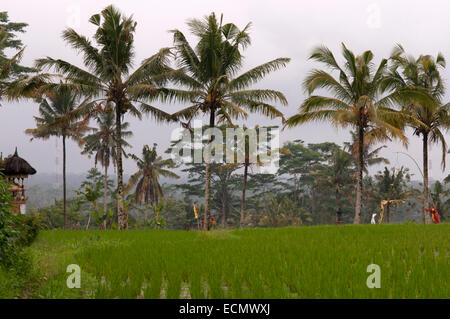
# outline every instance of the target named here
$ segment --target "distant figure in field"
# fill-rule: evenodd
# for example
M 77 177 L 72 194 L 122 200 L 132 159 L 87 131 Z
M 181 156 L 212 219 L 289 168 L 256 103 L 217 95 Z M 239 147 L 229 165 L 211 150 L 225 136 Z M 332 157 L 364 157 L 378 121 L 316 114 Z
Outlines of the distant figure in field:
M 210 217 L 210 219 L 208 225 L 208 230 L 215 229 L 216 225 L 216 221 L 215 221 L 214 217 Z
M 375 213 L 373 213 L 371 219 L 371 224 L 376 224 L 375 218 L 377 214 Z
M 81 225 L 80 222 L 77 222 L 76 224 L 72 226 L 72 230 L 80 230 L 81 229 Z
M 431 213 L 432 215 L 432 222 L 436 224 L 438 224 L 440 223 L 440 219 L 438 211 L 435 206 L 430 209 L 425 209 L 425 211 Z

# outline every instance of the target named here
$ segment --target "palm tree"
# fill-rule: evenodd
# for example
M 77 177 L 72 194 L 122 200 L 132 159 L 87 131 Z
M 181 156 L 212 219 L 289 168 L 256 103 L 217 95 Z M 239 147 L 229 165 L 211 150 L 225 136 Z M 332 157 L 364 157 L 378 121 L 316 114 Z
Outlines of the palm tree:
M 97 29 L 93 37 L 95 45 L 86 37 L 69 28 L 63 32 L 63 39 L 73 48 L 83 54 L 83 62 L 85 69 L 76 66 L 66 61 L 47 57 L 36 61 L 36 66 L 40 68 L 48 68 L 60 73 L 75 87 L 81 92 L 86 95 L 92 96 L 92 100 L 79 111 L 92 114 L 102 105 L 107 108 L 113 109 L 115 114 L 116 143 L 118 188 L 117 193 L 117 205 L 119 229 L 128 229 L 128 213 L 124 210 L 123 195 L 122 139 L 122 118 L 128 113 L 141 119 L 142 113 L 151 114 L 157 121 L 172 120 L 171 115 L 149 104 L 153 100 L 159 97 L 162 100 L 167 100 L 178 92 L 172 89 L 165 89 L 161 87 L 165 82 L 166 78 L 160 75 L 168 70 L 167 63 L 171 51 L 167 48 L 161 49 L 158 53 L 144 60 L 140 66 L 132 73 L 134 50 L 134 37 L 136 22 L 131 18 L 125 16 L 113 6 L 109 5 L 99 14 L 93 15 L 89 20 Z
M 104 112 L 98 113 L 95 117 L 99 128 L 94 128 L 92 133 L 84 137 L 85 145 L 82 154 L 91 154 L 95 153 L 95 167 L 98 162 L 103 166 L 104 170 L 104 195 L 103 203 L 104 207 L 103 211 L 104 215 L 107 211 L 108 174 L 108 168 L 112 163 L 115 167 L 117 162 L 115 134 L 115 117 L 113 112 Z M 123 148 L 132 146 L 124 139 L 132 136 L 132 132 L 127 130 L 129 126 L 129 122 L 123 122 L 121 130 L 122 138 L 121 144 L 122 148 L 122 155 L 127 156 Z
M 83 142 L 82 137 L 85 131 L 89 130 L 84 121 L 78 121 L 71 115 L 80 105 L 78 97 L 69 87 L 61 86 L 52 92 L 49 92 L 41 98 L 37 100 L 39 104 L 39 117 L 34 117 L 36 122 L 36 128 L 25 130 L 25 133 L 30 135 L 34 138 L 47 139 L 53 136 L 62 138 L 63 146 L 63 202 L 64 224 L 64 230 L 67 226 L 66 207 L 66 139 L 73 139 L 81 146 Z
M 377 204 L 382 201 L 386 201 L 385 208 L 386 223 L 390 223 L 390 208 L 394 205 L 406 200 L 407 197 L 411 195 L 411 191 L 408 186 L 408 184 L 410 181 L 409 169 L 402 167 L 399 170 L 395 169 L 390 172 L 386 166 L 383 171 L 378 172 L 375 176 L 376 183 L 375 188 L 375 197 Z
M 271 103 L 287 104 L 287 100 L 281 92 L 267 89 L 250 89 L 249 87 L 265 77 L 269 73 L 286 66 L 290 59 L 286 58 L 279 58 L 258 66 L 238 76 L 236 74 L 242 67 L 243 58 L 242 51 L 251 43 L 248 31 L 251 24 L 247 24 L 241 31 L 234 23 L 222 24 L 222 16 L 219 22 L 213 12 L 202 20 L 192 19 L 187 23 L 192 34 L 199 39 L 194 49 L 180 30 L 173 30 L 176 59 L 179 68 L 172 72 L 171 77 L 173 82 L 185 88 L 185 95 L 190 97 L 191 105 L 172 115 L 176 118 L 186 120 L 188 126 L 193 117 L 202 114 L 209 114 L 209 126 L 214 127 L 216 122 L 232 124 L 233 119 L 246 119 L 249 112 L 258 112 L 271 118 L 282 117 L 282 113 Z M 207 157 L 206 162 L 205 208 L 204 223 L 206 225 L 210 209 L 210 190 L 211 166 Z
M 440 74 L 440 69 L 445 68 L 446 63 L 444 57 L 439 53 L 436 58 L 429 55 L 421 55 L 417 59 L 407 55 L 402 47 L 399 44 L 393 51 L 391 56 L 392 66 L 388 77 L 385 82 L 385 88 L 396 91 L 408 88 L 414 88 L 422 91 L 432 97 L 429 101 L 413 100 L 409 103 L 404 103 L 404 108 L 405 116 L 408 120 L 408 124 L 414 131 L 414 135 L 421 136 L 423 145 L 423 162 L 424 210 L 423 214 L 425 223 L 431 223 L 431 216 L 425 212 L 429 207 L 428 153 L 428 145 L 431 143 L 440 144 L 442 148 L 442 167 L 445 171 L 445 161 L 447 150 L 447 146 L 443 132 L 449 129 L 450 123 L 450 118 L 448 113 L 450 108 L 450 104 L 443 104 L 442 99 L 445 92 L 443 81 Z
M 246 196 L 249 168 L 256 166 L 260 167 L 269 164 L 261 161 L 260 154 L 267 154 L 269 151 L 272 156 L 276 152 L 281 152 L 285 154 L 289 154 L 289 150 L 282 148 L 276 150 L 272 150 L 271 147 L 270 142 L 263 144 L 260 140 L 257 148 L 251 148 L 250 145 L 251 142 L 248 134 L 246 134 L 244 138 L 244 146 L 242 150 L 239 146 L 236 150 L 231 150 L 239 156 L 239 155 L 243 156 L 244 160 L 242 166 L 244 169 L 243 176 L 243 180 L 241 194 L 240 217 L 240 228 L 243 228 L 245 219 Z M 260 136 L 260 128 L 257 124 L 254 128 L 256 133 L 256 137 Z M 277 129 L 279 127 L 262 127 L 262 129 L 269 130 L 273 129 Z M 273 134 L 269 133 L 268 135 L 268 139 L 272 139 L 274 138 Z M 245 124 L 243 127 L 244 131 L 246 129 Z M 253 161 L 254 158 L 257 161 Z
M 393 138 L 400 138 L 405 146 L 408 141 L 402 132 L 403 126 L 401 114 L 390 107 L 405 101 L 412 96 L 421 97 L 415 90 L 406 89 L 393 92 L 383 95 L 381 91 L 381 84 L 387 72 L 387 60 L 383 59 L 376 69 L 373 61 L 374 57 L 372 51 L 366 51 L 357 57 L 342 43 L 342 51 L 345 61 L 344 68 L 338 64 L 332 52 L 327 47 L 317 47 L 309 58 L 324 64 L 333 71 L 339 73 L 337 78 L 325 71 L 316 69 L 312 71 L 304 81 L 303 85 L 309 96 L 300 107 L 299 113 L 291 117 L 286 121 L 285 126 L 292 127 L 311 121 L 329 121 L 337 127 L 353 127 L 358 133 L 358 146 L 356 151 L 358 155 L 357 170 L 356 201 L 354 223 L 359 224 L 361 219 L 365 138 L 369 138 L 373 141 L 389 140 Z M 329 91 L 331 96 L 310 95 L 319 89 L 325 89 Z
M 143 201 L 147 205 L 150 201 L 154 206 L 158 206 L 160 200 L 163 196 L 163 192 L 159 180 L 160 176 L 177 179 L 180 177 L 169 169 L 176 167 L 172 159 L 162 159 L 162 157 L 157 154 L 156 148 L 157 144 L 154 144 L 151 150 L 148 145 L 145 145 L 142 150 L 142 157 L 140 158 L 133 154 L 128 155 L 135 161 L 138 168 L 138 171 L 131 176 L 125 191 L 127 193 L 134 187 L 136 187 L 134 194 L 136 203 L 142 204 Z

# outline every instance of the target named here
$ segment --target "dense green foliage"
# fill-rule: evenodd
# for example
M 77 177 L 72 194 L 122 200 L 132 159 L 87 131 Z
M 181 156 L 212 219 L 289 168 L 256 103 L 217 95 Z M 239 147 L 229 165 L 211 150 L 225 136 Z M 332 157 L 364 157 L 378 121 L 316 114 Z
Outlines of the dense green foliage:
M 0 264 L 8 264 L 8 257 L 14 249 L 15 243 L 15 239 L 17 231 L 12 228 L 13 223 L 13 215 L 11 211 L 11 207 L 12 195 L 8 188 L 9 185 L 4 178 L 0 174 Z
M 9 184 L 4 179 L 0 174 L 0 298 L 9 298 L 20 292 L 29 281 L 33 273 L 32 268 L 32 259 L 29 253 L 23 247 L 30 245 L 36 237 L 40 228 L 39 222 L 33 217 L 12 214 L 11 206 L 12 196 L 8 188 Z
M 296 140 L 285 143 L 283 148 L 289 152 L 281 154 L 279 171 L 275 174 L 266 174 L 250 169 L 248 178 L 244 227 L 270 227 L 302 225 L 335 225 L 339 215 L 343 223 L 351 223 L 354 207 L 355 178 L 356 166 L 354 157 L 343 148 L 333 143 L 306 144 L 302 141 Z M 385 166 L 383 170 L 365 177 L 364 184 L 362 223 L 370 222 L 371 214 L 380 214 L 380 201 L 385 200 L 406 200 L 387 207 L 389 217 L 383 219 L 383 223 L 396 223 L 408 221 L 420 222 L 422 218 L 419 183 L 412 180 L 408 169 L 396 166 L 389 168 Z M 197 222 L 194 218 L 193 205 L 197 206 L 200 216 L 204 213 L 203 201 L 205 168 L 205 164 L 186 164 L 179 167 L 183 177 L 181 182 L 160 183 L 165 196 L 160 201 L 163 206 L 161 216 L 165 221 L 165 227 L 169 229 L 197 229 Z M 211 211 L 219 227 L 236 228 L 240 225 L 239 213 L 243 173 L 237 165 L 217 164 L 211 164 Z M 102 184 L 104 177 L 97 169 L 91 169 L 78 190 L 79 196 L 68 199 L 68 227 L 72 229 L 86 228 L 89 214 L 103 209 L 85 201 L 85 184 L 92 190 L 103 191 Z M 154 201 L 136 201 L 132 186 L 125 205 L 130 217 L 130 227 L 142 228 L 156 218 L 153 207 Z M 44 224 L 49 228 L 62 228 L 62 204 L 60 200 L 56 200 L 53 205 L 32 210 L 33 214 L 40 216 Z M 437 205 L 442 221 L 448 220 L 450 202 L 448 184 L 436 182 L 431 185 L 433 204 Z M 107 200 L 107 210 L 114 210 L 115 192 L 115 183 L 108 179 Z M 370 166 L 374 163 L 384 163 L 385 159 L 376 154 L 379 149 L 373 150 L 366 148 L 368 156 L 366 165 Z M 37 197 L 56 196 L 50 192 L 46 194 L 46 190 L 40 190 L 38 195 L 35 188 L 30 190 L 30 196 Z M 111 228 L 117 222 L 116 218 L 107 217 L 107 228 Z M 102 213 L 90 225 L 90 229 L 98 229 L 97 219 L 106 215 Z M 268 207 L 279 207 L 285 207 L 272 212 Z
M 332 227 L 323 226 L 274 229 L 251 229 L 227 231 L 215 231 L 207 233 L 163 230 L 118 232 L 81 231 L 77 232 L 50 231 L 42 233 L 33 247 L 48 280 L 43 282 L 33 297 L 54 298 L 448 298 L 448 283 L 449 271 L 448 262 L 449 242 L 446 238 L 450 229 L 448 224 L 434 225 L 411 224 L 400 225 L 371 225 Z M 66 285 L 66 266 L 75 263 L 81 267 L 81 289 L 68 289 Z M 372 262 L 381 266 L 381 289 L 368 289 L 365 282 L 369 274 L 366 269 Z

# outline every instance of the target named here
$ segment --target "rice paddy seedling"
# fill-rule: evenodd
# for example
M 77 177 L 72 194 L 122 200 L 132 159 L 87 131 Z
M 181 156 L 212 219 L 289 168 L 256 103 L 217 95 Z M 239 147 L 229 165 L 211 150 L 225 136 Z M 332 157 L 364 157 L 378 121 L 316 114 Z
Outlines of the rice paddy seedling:
M 267 229 L 252 229 L 221 231 L 214 231 L 207 233 L 179 231 L 151 230 L 118 232 L 114 231 L 43 231 L 31 249 L 39 263 L 43 277 L 32 297 L 39 298 L 287 298 L 450 298 L 448 280 L 450 276 L 449 258 L 450 243 L 448 239 L 450 224 L 430 225 L 405 224 L 401 225 L 353 225 L 338 227 L 325 226 Z M 81 288 L 77 290 L 66 288 L 66 266 L 74 263 L 79 265 L 82 271 Z M 378 264 L 381 270 L 381 288 L 369 289 L 365 283 L 369 274 L 366 267 L 371 264 Z

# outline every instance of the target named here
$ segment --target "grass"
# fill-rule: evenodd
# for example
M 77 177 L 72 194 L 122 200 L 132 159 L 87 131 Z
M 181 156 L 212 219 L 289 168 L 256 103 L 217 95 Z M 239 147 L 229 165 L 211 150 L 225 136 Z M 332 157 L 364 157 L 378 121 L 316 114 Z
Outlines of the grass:
M 26 297 L 33 288 L 33 285 L 39 284 L 39 277 L 40 271 L 32 266 L 34 266 L 32 255 L 29 248 L 17 252 L 14 262 L 14 266 L 7 268 L 3 266 L 0 269 L 0 299 L 11 299 L 19 296 Z
M 206 233 L 162 230 L 136 231 L 47 231 L 41 233 L 31 249 L 41 269 L 41 280 L 30 297 L 37 298 L 256 298 L 450 298 L 448 283 L 450 278 L 449 255 L 449 224 L 432 225 L 404 224 L 400 225 L 370 225 L 326 226 L 268 229 L 250 229 L 226 231 L 215 231 Z M 66 267 L 70 264 L 79 264 L 82 272 L 80 289 L 69 289 L 66 285 Z M 367 266 L 374 263 L 381 267 L 381 289 L 369 289 L 366 284 L 367 277 L 371 274 L 366 272 Z

